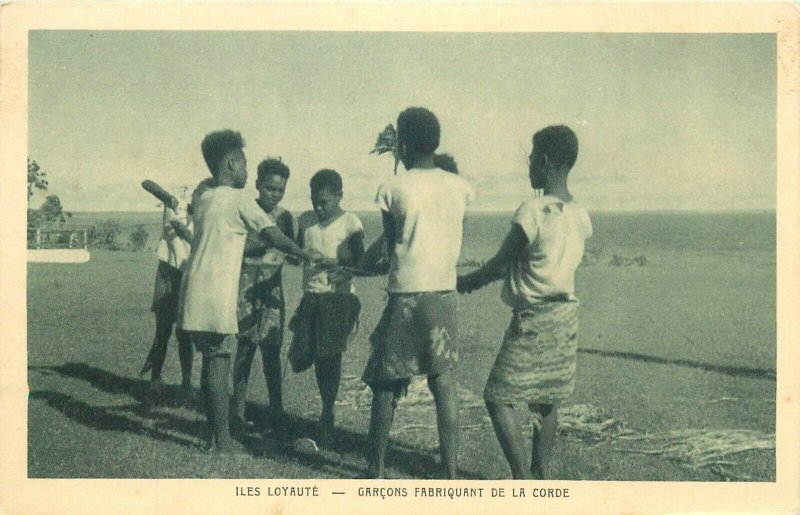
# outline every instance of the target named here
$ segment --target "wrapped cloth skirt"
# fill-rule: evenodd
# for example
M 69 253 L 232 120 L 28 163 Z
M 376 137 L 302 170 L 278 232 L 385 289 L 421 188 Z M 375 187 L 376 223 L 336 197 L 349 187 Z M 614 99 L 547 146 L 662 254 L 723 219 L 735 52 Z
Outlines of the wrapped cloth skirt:
M 440 292 L 390 293 L 387 305 L 377 326 L 370 338 L 372 350 L 362 378 L 365 383 L 373 387 L 377 387 L 401 384 L 407 385 L 412 377 L 418 375 L 435 376 L 455 367 L 459 360 L 457 344 L 458 330 L 457 309 L 458 297 L 455 291 Z
M 568 399 L 573 392 L 575 383 L 578 322 L 578 302 L 546 302 L 527 309 L 515 310 L 505 334 L 501 348 L 488 378 L 484 393 L 485 400 L 497 404 L 511 405 L 524 404 L 554 404 Z

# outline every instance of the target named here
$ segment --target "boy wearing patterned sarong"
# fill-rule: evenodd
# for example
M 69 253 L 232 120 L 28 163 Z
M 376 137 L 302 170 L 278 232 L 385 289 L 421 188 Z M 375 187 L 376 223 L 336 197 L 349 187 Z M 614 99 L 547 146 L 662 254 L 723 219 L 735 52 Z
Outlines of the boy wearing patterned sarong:
M 534 190 L 543 190 L 543 195 L 523 202 L 515 213 L 510 231 L 497 254 L 476 272 L 458 278 L 458 291 L 469 292 L 496 280 L 503 279 L 502 300 L 513 309 L 513 315 L 485 388 L 484 397 L 497 436 L 515 479 L 544 479 L 549 477 L 549 466 L 557 430 L 556 407 L 573 393 L 575 379 L 578 323 L 577 316 L 578 300 L 574 292 L 574 274 L 583 256 L 584 242 L 593 232 L 587 211 L 574 201 L 567 187 L 567 175 L 577 159 L 578 142 L 574 133 L 566 126 L 550 126 L 534 134 L 529 170 L 530 183 Z M 533 428 L 531 464 L 527 469 L 522 433 L 513 406 L 526 405 L 540 420 Z
M 386 474 L 384 461 L 395 407 L 413 376 L 426 375 L 436 405 L 440 452 L 445 475 L 451 479 L 456 477 L 459 436 L 457 392 L 452 370 L 458 361 L 456 266 L 462 243 L 462 225 L 466 207 L 475 197 L 474 189 L 461 177 L 437 168 L 433 155 L 439 144 L 440 128 L 436 115 L 424 108 L 408 108 L 398 116 L 397 154 L 407 171 L 392 178 L 380 186 L 375 199 L 382 212 L 387 251 L 389 255 L 388 302 L 381 319 L 371 337 L 372 351 L 362 378 L 371 387 L 373 394 L 367 449 L 368 477 L 381 478 Z
M 234 420 L 237 430 L 243 430 L 251 427 L 251 423 L 245 418 L 245 412 L 248 384 L 253 361 L 257 348 L 261 351 L 263 370 L 268 389 L 270 419 L 279 424 L 286 420 L 282 399 L 282 376 L 280 354 L 283 338 L 285 307 L 282 283 L 282 270 L 285 256 L 283 252 L 266 244 L 256 235 L 247 235 L 239 283 L 238 312 L 239 330 L 237 348 L 233 364 L 234 408 Z M 279 159 L 270 158 L 262 161 L 258 166 L 256 184 L 259 196 L 256 202 L 273 220 L 281 231 L 289 238 L 294 239 L 294 223 L 291 213 L 279 205 L 284 195 L 290 172 L 289 168 Z

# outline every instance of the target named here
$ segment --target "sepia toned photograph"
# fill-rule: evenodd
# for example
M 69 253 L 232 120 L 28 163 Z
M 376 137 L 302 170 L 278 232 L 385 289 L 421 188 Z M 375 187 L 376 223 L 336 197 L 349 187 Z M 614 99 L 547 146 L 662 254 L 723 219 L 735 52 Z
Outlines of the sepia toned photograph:
M 384 23 L 325 26 L 323 15 L 304 26 L 289 23 L 259 28 L 251 24 L 103 23 L 30 24 L 19 42 L 26 70 L 19 82 L 26 105 L 15 156 L 27 155 L 26 241 L 18 253 L 21 363 L 25 362 L 18 470 L 23 480 L 192 480 L 171 485 L 215 492 L 221 505 L 266 511 L 305 506 L 383 510 L 414 501 L 417 508 L 485 513 L 514 506 L 569 512 L 614 484 L 716 489 L 739 485 L 740 493 L 787 484 L 781 456 L 798 448 L 780 444 L 798 422 L 780 408 L 792 401 L 798 377 L 785 371 L 786 252 L 796 239 L 781 212 L 787 134 L 781 123 L 785 39 L 776 30 L 601 30 L 589 27 L 474 30 L 473 20 L 446 30 L 407 22 L 400 10 L 401 31 Z M 162 481 L 130 482 L 148 489 Z M 22 214 L 12 229 L 21 237 Z
M 29 470 L 30 477 L 217 477 L 352 478 L 377 474 L 394 478 L 539 478 L 572 480 L 775 481 L 775 330 L 776 40 L 773 34 L 403 34 L 381 33 L 31 31 L 29 38 L 28 284 Z M 213 194 L 241 197 L 247 208 Z M 204 332 L 219 336 L 213 345 L 202 341 Z

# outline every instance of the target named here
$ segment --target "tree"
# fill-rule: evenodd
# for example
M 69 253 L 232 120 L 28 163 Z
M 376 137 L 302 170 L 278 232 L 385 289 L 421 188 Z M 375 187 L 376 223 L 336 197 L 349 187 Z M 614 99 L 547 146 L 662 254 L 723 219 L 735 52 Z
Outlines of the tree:
M 48 195 L 39 210 L 43 217 L 45 222 L 65 222 L 65 216 L 59 197 L 55 195 Z
M 396 151 L 397 139 L 397 133 L 392 124 L 388 124 L 378 136 L 377 140 L 373 148 L 370 152 L 370 154 L 374 154 L 381 155 L 385 153 L 391 152 L 394 158 L 394 172 L 396 175 L 399 158 Z
M 117 237 L 121 234 L 122 230 L 121 225 L 115 220 L 109 219 L 98 225 L 91 226 L 88 231 L 88 241 L 91 246 L 99 248 L 104 248 L 110 250 L 120 250 L 120 246 L 117 242 Z
M 36 161 L 29 158 L 27 160 L 27 178 L 28 204 L 34 192 L 34 188 L 44 191 L 46 191 L 48 187 L 48 182 L 46 178 L 46 172 L 42 171 Z

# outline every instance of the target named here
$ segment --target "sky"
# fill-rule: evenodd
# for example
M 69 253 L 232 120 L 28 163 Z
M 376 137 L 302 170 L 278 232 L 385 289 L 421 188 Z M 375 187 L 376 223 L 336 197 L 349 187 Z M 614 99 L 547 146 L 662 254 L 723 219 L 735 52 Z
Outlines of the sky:
M 580 143 L 579 158 L 569 177 L 573 196 L 590 210 L 772 210 L 776 201 L 776 40 L 772 34 L 427 33 L 337 32 L 32 31 L 29 37 L 29 155 L 46 171 L 50 190 L 34 195 L 34 207 L 48 194 L 58 194 L 66 211 L 156 211 L 158 203 L 139 187 L 148 178 L 172 190 L 193 186 L 209 175 L 200 151 L 200 142 L 209 131 L 231 128 L 244 134 L 252 194 L 258 162 L 268 156 L 280 156 L 292 171 L 283 205 L 295 211 L 310 208 L 308 180 L 320 168 L 332 168 L 343 174 L 345 209 L 372 210 L 376 187 L 392 174 L 392 157 L 369 154 L 379 132 L 407 106 L 426 106 L 438 116 L 442 127 L 440 151 L 454 154 L 462 175 L 476 187 L 479 196 L 472 210 L 511 211 L 532 194 L 526 174 L 532 133 L 550 124 L 566 124 L 576 132 Z

